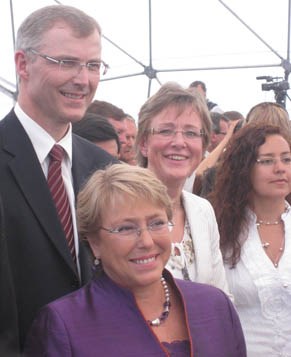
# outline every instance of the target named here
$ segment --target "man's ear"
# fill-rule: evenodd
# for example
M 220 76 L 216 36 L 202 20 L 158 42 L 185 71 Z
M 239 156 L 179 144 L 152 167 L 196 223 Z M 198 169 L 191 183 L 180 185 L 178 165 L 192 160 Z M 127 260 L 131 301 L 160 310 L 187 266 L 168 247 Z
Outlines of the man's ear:
M 28 78 L 29 74 L 28 68 L 27 64 L 28 65 L 27 55 L 24 51 L 20 50 L 18 52 L 17 50 L 14 56 L 15 58 L 15 63 L 16 71 L 20 79 L 21 78 Z

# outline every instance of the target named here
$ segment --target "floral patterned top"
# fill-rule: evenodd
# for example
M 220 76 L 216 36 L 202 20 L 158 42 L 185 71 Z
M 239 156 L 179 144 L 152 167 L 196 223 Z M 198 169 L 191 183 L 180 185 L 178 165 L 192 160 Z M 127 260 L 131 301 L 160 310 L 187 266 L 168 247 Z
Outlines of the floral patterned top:
M 188 221 L 186 217 L 184 229 L 184 234 L 183 238 L 181 242 L 176 242 L 172 243 L 171 254 L 168 262 L 166 268 L 172 273 L 174 277 L 179 279 L 195 281 L 196 274 L 195 265 L 195 255 L 192 237 L 191 238 L 191 233 Z

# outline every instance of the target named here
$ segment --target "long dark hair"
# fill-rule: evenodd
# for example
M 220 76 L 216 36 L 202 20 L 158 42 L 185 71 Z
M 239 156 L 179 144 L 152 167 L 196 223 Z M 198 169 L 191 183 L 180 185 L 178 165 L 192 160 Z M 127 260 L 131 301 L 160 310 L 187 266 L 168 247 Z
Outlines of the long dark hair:
M 224 260 L 234 267 L 240 258 L 242 241 L 240 239 L 240 233 L 247 233 L 248 225 L 246 213 L 252 187 L 250 175 L 257 158 L 259 147 L 265 143 L 267 137 L 271 135 L 280 135 L 284 137 L 289 144 L 288 137 L 279 127 L 268 125 L 257 125 L 247 124 L 233 135 L 218 167 L 213 191 L 209 197 L 215 211 L 220 234 L 220 245 Z

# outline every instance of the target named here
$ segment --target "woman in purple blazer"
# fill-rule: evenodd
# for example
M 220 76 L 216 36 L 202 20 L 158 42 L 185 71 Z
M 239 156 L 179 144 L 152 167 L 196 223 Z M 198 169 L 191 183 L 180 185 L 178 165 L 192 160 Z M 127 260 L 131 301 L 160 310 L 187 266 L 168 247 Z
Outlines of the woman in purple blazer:
M 171 243 L 169 232 L 172 227 L 172 206 L 165 187 L 148 169 L 122 164 L 118 164 L 93 174 L 79 195 L 77 213 L 80 236 L 88 240 L 99 264 L 100 274 L 93 281 L 77 291 L 53 302 L 42 309 L 34 323 L 26 342 L 25 356 L 68 357 L 164 356 L 246 357 L 244 337 L 238 317 L 228 297 L 219 289 L 206 285 L 173 279 L 170 273 L 164 269 L 170 255 Z

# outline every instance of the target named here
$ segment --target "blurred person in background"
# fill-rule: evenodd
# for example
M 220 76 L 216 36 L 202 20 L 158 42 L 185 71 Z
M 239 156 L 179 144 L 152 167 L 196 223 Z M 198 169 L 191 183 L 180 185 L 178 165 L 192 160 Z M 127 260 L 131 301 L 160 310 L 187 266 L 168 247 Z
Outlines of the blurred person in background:
M 205 156 L 195 171 L 195 179 L 191 187 L 187 186 L 187 190 L 202 197 L 206 198 L 212 190 L 215 178 L 216 166 L 221 156 L 233 134 L 243 126 L 245 122 L 243 115 L 237 111 L 229 111 L 222 114 L 213 112 L 210 113 L 213 125 L 212 130 L 218 132 L 211 135 L 217 141 L 212 150 L 208 149 Z M 224 121 L 219 119 L 221 115 L 224 119 Z M 227 121 L 227 129 L 225 126 Z
M 210 138 L 210 142 L 207 149 L 207 154 L 213 151 L 217 146 L 224 138 L 227 134 L 229 126 L 229 121 L 223 114 L 215 112 L 211 112 L 210 115 L 211 120 L 212 124 L 211 134 Z
M 215 178 L 216 167 L 223 153 L 226 149 L 229 142 L 235 132 L 240 129 L 242 124 L 241 119 L 236 119 L 228 122 L 228 127 L 226 133 L 222 135 L 222 139 L 216 146 L 212 151 L 207 154 L 198 166 L 195 172 L 195 178 L 194 183 L 192 187 L 193 193 L 206 198 L 212 189 Z M 211 115 L 218 116 L 222 114 L 216 113 L 211 113 Z
M 246 117 L 246 123 L 258 124 L 262 124 L 280 126 L 284 130 L 285 130 L 287 135 L 291 136 L 291 124 L 289 115 L 285 108 L 278 104 L 274 102 L 261 102 L 252 107 L 248 113 Z
M 137 163 L 136 158 L 135 143 L 137 132 L 137 128 L 135 120 L 131 116 L 127 114 L 125 119 L 126 125 L 126 144 L 122 146 L 120 154 L 120 160 L 127 163 L 131 165 L 136 165 Z
M 241 128 L 243 126 L 245 122 L 245 118 L 243 114 L 237 111 L 233 110 L 229 111 L 226 111 L 222 114 L 230 121 L 235 121 L 240 120 L 240 124 Z
M 118 158 L 120 150 L 120 144 L 118 135 L 115 129 L 109 121 L 104 117 L 100 115 L 92 113 L 87 112 L 81 120 L 72 124 L 72 129 L 74 133 L 97 145 L 99 147 L 111 154 L 114 157 Z
M 120 144 L 120 152 L 127 142 L 126 135 L 126 128 L 127 130 L 126 123 L 125 119 L 127 114 L 120 108 L 111 103 L 105 101 L 95 100 L 88 106 L 87 112 L 97 114 L 102 116 L 106 118 L 112 125 L 115 129 L 118 135 Z
M 210 112 L 214 112 L 223 113 L 223 110 L 215 103 L 210 101 L 207 97 L 207 91 L 205 83 L 201 81 L 198 80 L 193 82 L 189 85 L 189 89 L 191 90 L 193 88 L 197 89 L 202 95 L 205 98 L 207 106 Z

